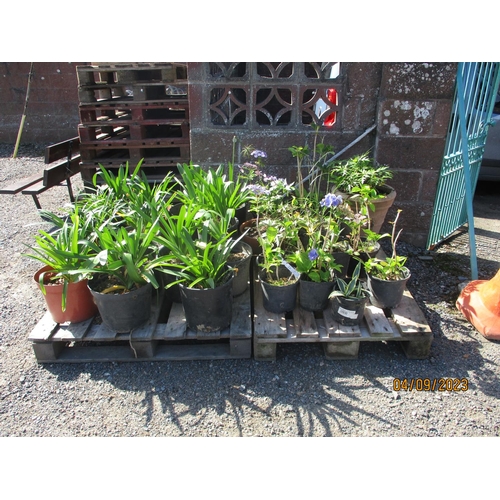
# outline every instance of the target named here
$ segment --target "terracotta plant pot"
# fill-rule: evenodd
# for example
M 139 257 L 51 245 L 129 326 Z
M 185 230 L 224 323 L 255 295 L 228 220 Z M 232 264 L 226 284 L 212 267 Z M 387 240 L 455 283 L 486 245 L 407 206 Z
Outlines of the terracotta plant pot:
M 396 193 L 395 189 L 388 185 L 384 185 L 379 188 L 380 192 L 386 195 L 384 198 L 376 199 L 371 202 L 374 206 L 374 210 L 369 209 L 369 215 L 371 222 L 371 230 L 376 233 L 379 233 L 384 222 L 387 214 L 390 208 L 393 204 L 396 197 Z
M 72 322 L 75 323 L 87 320 L 95 316 L 98 311 L 87 285 L 88 281 L 86 279 L 73 283 L 68 283 L 65 312 L 62 309 L 62 302 L 63 284 L 46 284 L 44 287 L 46 292 L 44 296 L 46 302 L 47 308 L 55 322 L 60 323 Z M 40 289 L 39 279 L 40 274 L 51 270 L 51 266 L 44 266 L 35 273 L 34 279 Z

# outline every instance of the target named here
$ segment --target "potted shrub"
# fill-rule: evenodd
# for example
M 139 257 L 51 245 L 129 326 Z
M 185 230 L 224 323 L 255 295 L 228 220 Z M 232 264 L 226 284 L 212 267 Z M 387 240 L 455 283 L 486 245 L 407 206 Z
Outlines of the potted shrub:
M 266 233 L 259 236 L 259 242 L 262 248 L 262 254 L 257 261 L 259 269 L 258 274 L 259 281 L 263 294 L 263 306 L 267 311 L 275 313 L 282 313 L 293 310 L 296 304 L 297 290 L 300 273 L 288 263 L 284 257 L 283 248 L 283 232 L 280 233 L 276 226 L 270 224 L 266 229 Z
M 299 283 L 299 302 L 301 307 L 306 310 L 311 311 L 323 310 L 327 307 L 330 293 L 333 291 L 335 272 L 340 271 L 341 267 L 336 263 L 334 257 L 320 248 L 313 247 L 308 251 L 297 252 L 294 257 L 293 261 L 297 270 L 301 275 Z
M 394 176 L 392 172 L 387 165 L 376 165 L 373 159 L 366 153 L 344 160 L 338 160 L 330 164 L 328 173 L 330 181 L 334 184 L 336 189 L 356 211 L 361 212 L 369 218 L 369 229 L 375 232 L 379 232 L 385 219 L 387 212 L 394 202 L 396 195 L 395 189 L 386 183 Z
M 398 210 L 395 220 L 392 222 L 393 226 L 391 237 L 392 254 L 384 259 L 370 258 L 364 264 L 367 276 L 367 284 L 371 293 L 370 302 L 374 305 L 381 308 L 393 308 L 398 306 L 402 299 L 407 282 L 411 276 L 410 270 L 406 266 L 407 257 L 397 255 L 396 248 L 397 241 L 401 233 L 401 229 L 396 235 L 396 226 L 401 210 Z
M 232 250 L 239 240 L 234 240 L 230 234 L 221 235 L 218 219 L 210 221 L 205 220 L 205 224 L 199 228 L 196 239 L 192 237 L 193 221 L 199 208 L 194 202 L 182 206 L 178 214 L 167 218 L 165 225 L 161 228 L 157 241 L 169 251 L 159 269 L 176 278 L 167 287 L 178 285 L 188 328 L 199 333 L 219 331 L 229 326 L 232 318 L 232 290 L 234 271 L 227 263 Z M 220 234 L 219 239 L 214 238 L 214 234 Z
M 348 281 L 338 277 L 335 280 L 336 289 L 330 294 L 332 311 L 334 319 L 340 324 L 348 326 L 355 326 L 360 324 L 364 316 L 364 312 L 370 293 L 365 287 L 363 283 L 360 279 L 361 262 L 358 262 L 350 280 Z
M 85 267 L 85 263 L 90 257 L 90 250 L 85 241 L 88 235 L 89 228 L 80 218 L 78 208 L 74 208 L 68 219 L 64 220 L 51 212 L 44 211 L 43 216 L 55 224 L 57 229 L 51 234 L 41 229 L 35 238 L 36 244 L 29 247 L 32 252 L 24 255 L 40 262 L 45 265 L 35 273 L 34 278 L 45 298 L 47 308 L 55 322 L 59 323 L 84 321 L 91 318 L 96 314 L 97 310 L 87 287 L 87 281 L 88 273 Z
M 321 310 L 327 307 L 329 296 L 334 286 L 334 275 L 343 272 L 343 266 L 337 260 L 334 254 L 334 249 L 339 245 L 340 229 L 335 219 L 336 207 L 342 202 L 341 198 L 334 195 L 326 195 L 319 204 L 313 195 L 308 194 L 299 200 L 299 211 L 292 207 L 290 216 L 290 220 L 298 220 L 298 224 L 300 236 L 297 241 L 299 248 L 292 256 L 291 260 L 301 275 L 299 285 L 299 303 L 302 308 L 309 311 Z
M 345 233 L 345 237 L 348 242 L 351 259 L 349 263 L 347 275 L 351 276 L 358 261 L 364 262 L 377 255 L 380 249 L 380 240 L 390 235 L 387 233 L 381 234 L 368 229 L 369 217 L 361 212 L 354 211 L 347 203 L 343 203 L 342 208 L 343 217 L 342 222 Z M 366 278 L 366 273 L 363 265 L 359 274 L 362 279 Z

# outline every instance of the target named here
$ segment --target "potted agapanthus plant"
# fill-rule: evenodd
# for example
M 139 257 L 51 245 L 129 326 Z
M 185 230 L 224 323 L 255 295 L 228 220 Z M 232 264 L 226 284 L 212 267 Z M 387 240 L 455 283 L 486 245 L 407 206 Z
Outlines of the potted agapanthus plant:
M 196 239 L 192 235 L 193 229 L 192 222 L 200 208 L 194 200 L 182 206 L 178 214 L 166 217 L 156 241 L 168 250 L 159 269 L 175 278 L 166 287 L 179 286 L 181 300 L 186 317 L 186 325 L 193 331 L 203 333 L 219 331 L 229 326 L 232 318 L 232 293 L 234 270 L 228 263 L 233 247 L 241 240 L 232 238 L 230 233 L 223 234 L 220 227 L 220 219 L 203 220 L 203 225 L 197 228 Z
M 44 211 L 44 217 L 56 225 L 55 231 L 51 233 L 41 230 L 39 235 L 35 236 L 36 244 L 29 247 L 32 252 L 24 255 L 43 263 L 42 267 L 35 273 L 34 278 L 45 298 L 47 309 L 56 323 L 75 322 L 80 322 L 91 318 L 97 314 L 97 310 L 87 286 L 88 272 L 85 265 L 92 256 L 91 251 L 85 241 L 91 229 L 85 220 L 81 219 L 78 208 L 74 207 L 67 219 L 63 219 L 51 212 Z

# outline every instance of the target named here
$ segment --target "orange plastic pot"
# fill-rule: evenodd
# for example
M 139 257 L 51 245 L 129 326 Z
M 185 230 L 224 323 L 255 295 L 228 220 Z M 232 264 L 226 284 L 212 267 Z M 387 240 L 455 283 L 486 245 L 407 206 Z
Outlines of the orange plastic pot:
M 73 283 L 68 283 L 66 302 L 66 307 L 64 311 L 62 309 L 62 302 L 63 284 L 44 284 L 45 293 L 44 296 L 47 308 L 52 317 L 55 322 L 60 323 L 70 322 L 75 323 L 87 320 L 95 316 L 98 311 L 87 285 L 87 280 L 86 279 Z M 35 273 L 34 279 L 38 287 L 41 289 L 39 279 L 41 274 L 52 269 L 50 266 L 44 266 Z

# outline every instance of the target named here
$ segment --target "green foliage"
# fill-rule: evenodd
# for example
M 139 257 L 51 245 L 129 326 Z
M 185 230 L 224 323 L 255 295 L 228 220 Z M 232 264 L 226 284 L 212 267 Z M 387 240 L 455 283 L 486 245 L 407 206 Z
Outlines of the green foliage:
M 221 164 L 217 169 L 212 168 L 204 169 L 199 166 L 191 164 L 179 165 L 179 172 L 181 176 L 179 183 L 181 187 L 179 194 L 179 201 L 186 203 L 192 200 L 196 200 L 199 205 L 206 209 L 217 213 L 224 217 L 229 214 L 231 218 L 234 217 L 236 210 L 250 200 L 251 194 L 244 184 L 235 176 L 233 164 L 229 163 L 227 174 L 224 172 L 224 168 Z
M 290 259 L 295 266 L 297 270 L 304 278 L 314 282 L 328 282 L 333 280 L 335 275 L 335 271 L 341 271 L 341 266 L 336 263 L 334 257 L 321 249 L 314 249 L 309 251 L 297 251 Z
M 318 198 L 322 180 L 329 161 L 333 158 L 334 152 L 332 147 L 324 143 L 324 137 L 318 143 L 320 126 L 312 124 L 311 126 L 314 131 L 312 148 L 306 146 L 293 146 L 288 149 L 297 162 L 297 187 L 300 199 L 309 194 L 315 194 Z M 307 167 L 307 176 L 304 178 L 302 173 L 303 167 Z M 309 186 L 306 192 L 304 185 L 307 179 L 309 182 Z
M 407 257 L 399 256 L 397 255 L 396 248 L 397 241 L 401 233 L 401 229 L 396 235 L 396 228 L 401 210 L 399 208 L 395 220 L 390 223 L 393 225 L 391 236 L 392 255 L 383 259 L 372 258 L 367 260 L 364 264 L 365 270 L 368 274 L 383 280 L 398 280 L 406 278 L 409 271 L 406 265 Z
M 157 241 L 168 250 L 168 254 L 163 258 L 158 270 L 174 276 L 178 279 L 168 285 L 172 286 L 177 283 L 181 283 L 190 288 L 215 288 L 226 282 L 232 272 L 227 263 L 229 257 L 234 246 L 239 240 L 234 240 L 229 233 L 223 234 L 215 219 L 209 224 L 204 225 L 194 238 L 193 233 L 196 229 L 195 219 L 198 212 L 198 205 L 191 204 L 182 207 L 178 215 L 167 217 L 165 225 L 161 229 Z
M 36 260 L 52 268 L 47 274 L 53 281 L 63 279 L 62 311 L 66 310 L 67 287 L 68 283 L 80 281 L 89 275 L 84 266 L 91 256 L 91 251 L 86 241 L 92 229 L 86 221 L 81 219 L 78 209 L 76 206 L 67 219 L 63 219 L 52 212 L 44 211 L 44 216 L 56 225 L 55 231 L 51 234 L 41 229 L 35 239 L 35 245 L 28 246 L 32 252 L 23 255 Z M 42 292 L 46 293 L 44 282 L 47 278 L 46 273 L 41 273 L 39 281 Z
M 142 286 L 149 282 L 157 289 L 159 285 L 153 271 L 156 265 L 153 242 L 156 236 L 158 225 L 156 220 L 152 225 L 138 217 L 134 225 L 123 225 L 117 228 L 106 225 L 96 231 L 96 240 L 88 242 L 89 247 L 94 251 L 95 255 L 89 262 L 88 269 L 94 274 L 103 274 L 114 278 L 126 291 L 130 291 L 135 286 Z
M 376 259 L 369 259 L 364 265 L 367 273 L 383 280 L 398 280 L 403 279 L 407 276 L 408 270 L 405 265 L 408 257 L 397 256 L 395 257 L 388 257 L 382 260 Z
M 337 296 L 342 296 L 348 298 L 363 298 L 369 295 L 370 293 L 363 285 L 362 281 L 359 279 L 361 268 L 361 262 L 358 262 L 350 280 L 346 281 L 338 276 L 335 280 L 336 288 L 330 295 L 330 298 Z
M 368 152 L 346 159 L 333 162 L 329 168 L 328 173 L 330 179 L 335 185 L 337 190 L 346 193 L 358 193 L 363 192 L 364 195 L 369 194 L 370 190 L 376 190 L 394 176 L 389 167 L 383 165 L 375 166 L 373 159 L 369 157 Z

